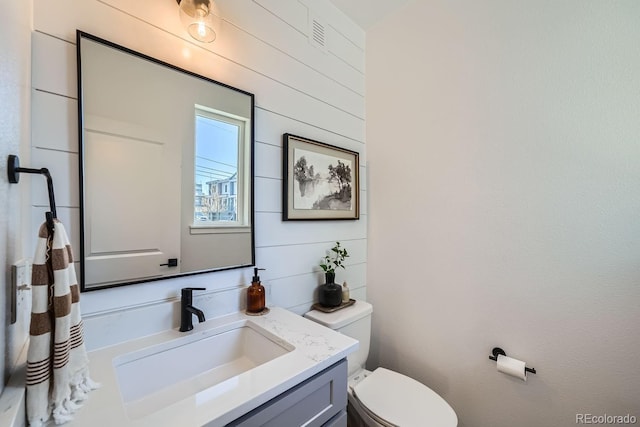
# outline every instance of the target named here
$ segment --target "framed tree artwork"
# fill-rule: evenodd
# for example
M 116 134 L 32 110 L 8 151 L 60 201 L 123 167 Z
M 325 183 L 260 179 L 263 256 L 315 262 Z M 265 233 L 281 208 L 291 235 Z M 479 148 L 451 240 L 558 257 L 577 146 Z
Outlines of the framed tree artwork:
M 320 220 L 359 219 L 359 153 L 287 133 L 283 135 L 283 220 Z

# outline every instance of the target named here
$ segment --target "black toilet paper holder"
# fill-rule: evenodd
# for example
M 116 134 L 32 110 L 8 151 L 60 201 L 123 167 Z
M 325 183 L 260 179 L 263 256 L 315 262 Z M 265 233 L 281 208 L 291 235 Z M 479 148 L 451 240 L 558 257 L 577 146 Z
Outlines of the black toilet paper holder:
M 492 351 L 492 356 L 489 356 L 489 359 L 497 362 L 498 356 L 502 355 L 506 357 L 506 354 L 504 350 L 498 347 L 494 347 Z M 536 374 L 536 369 L 534 368 L 525 367 L 525 371 L 534 374 Z

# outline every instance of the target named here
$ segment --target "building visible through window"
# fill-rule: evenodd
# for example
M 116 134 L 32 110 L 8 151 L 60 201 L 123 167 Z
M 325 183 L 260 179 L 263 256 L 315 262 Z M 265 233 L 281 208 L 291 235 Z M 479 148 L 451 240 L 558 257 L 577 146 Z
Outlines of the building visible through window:
M 241 209 L 245 194 L 238 194 L 236 190 L 244 189 L 244 183 L 237 181 L 243 166 L 241 159 L 244 147 L 244 122 L 227 117 L 208 111 L 197 109 L 195 124 L 195 180 L 194 223 L 206 224 L 212 222 L 242 222 L 243 214 L 237 209 Z

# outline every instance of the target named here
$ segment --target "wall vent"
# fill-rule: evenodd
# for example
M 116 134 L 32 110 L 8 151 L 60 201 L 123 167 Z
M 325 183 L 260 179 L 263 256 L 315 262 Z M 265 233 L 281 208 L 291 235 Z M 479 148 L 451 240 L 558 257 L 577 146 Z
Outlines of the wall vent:
M 309 18 L 309 32 L 308 36 L 311 44 L 323 51 L 326 52 L 326 26 L 323 21 L 316 16 L 310 15 Z

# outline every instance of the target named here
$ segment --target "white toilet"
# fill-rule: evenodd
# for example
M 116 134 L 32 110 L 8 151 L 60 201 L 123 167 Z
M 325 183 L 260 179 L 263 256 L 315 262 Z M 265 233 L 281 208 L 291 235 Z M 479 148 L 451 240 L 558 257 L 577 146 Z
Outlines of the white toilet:
M 348 377 L 349 426 L 420 427 L 457 427 L 457 416 L 448 403 L 428 387 L 411 378 L 384 368 L 377 368 L 373 372 L 363 369 L 368 356 L 370 341 L 372 305 L 363 301 L 356 301 L 354 305 L 329 313 L 314 310 L 306 313 L 305 317 L 360 341 L 359 349 L 348 356 Z

